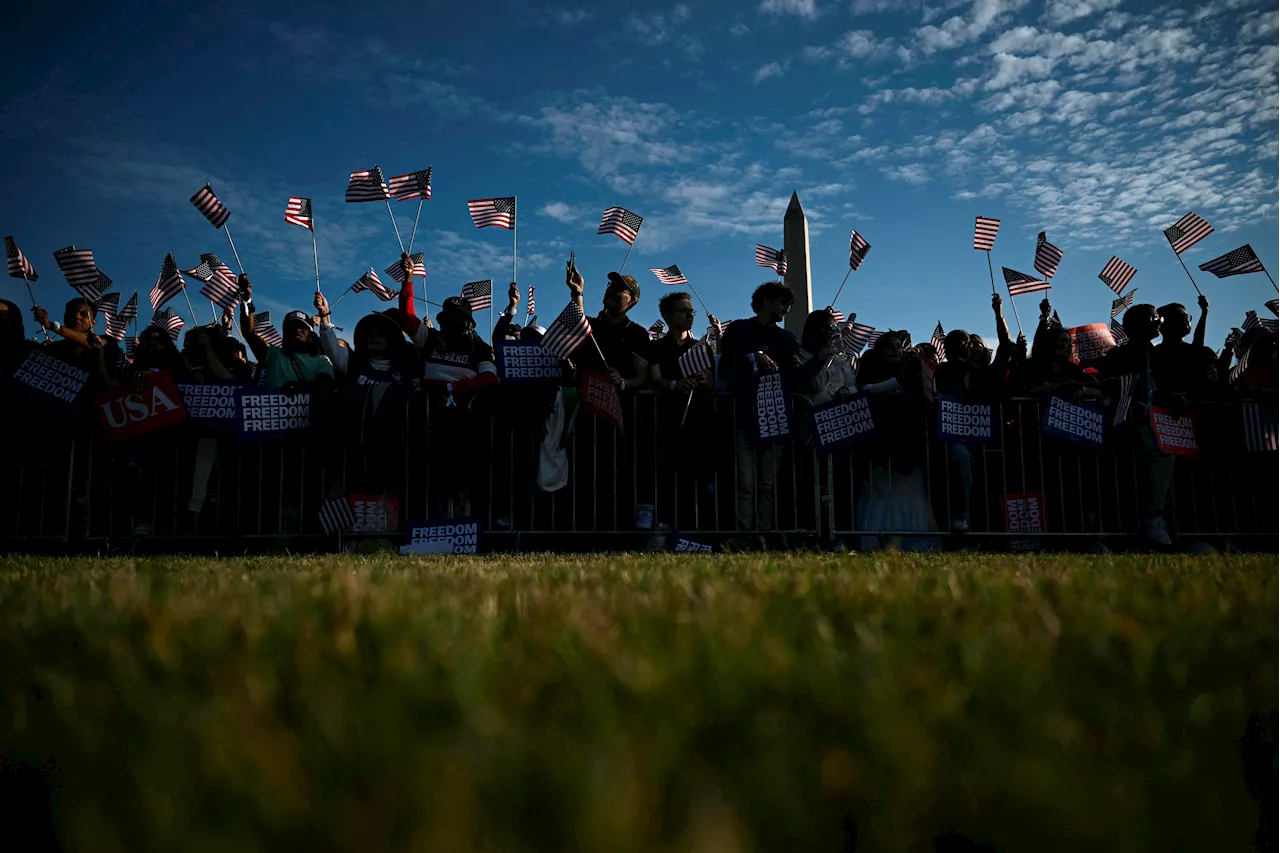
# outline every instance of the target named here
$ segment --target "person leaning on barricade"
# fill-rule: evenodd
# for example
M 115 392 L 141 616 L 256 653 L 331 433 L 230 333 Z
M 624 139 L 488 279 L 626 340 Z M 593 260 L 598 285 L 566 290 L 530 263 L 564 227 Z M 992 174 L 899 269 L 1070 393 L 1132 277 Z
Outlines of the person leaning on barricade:
M 305 312 L 296 310 L 286 313 L 281 327 L 283 340 L 280 346 L 269 346 L 254 328 L 252 301 L 252 285 L 247 275 L 242 274 L 239 278 L 244 308 L 241 319 L 241 332 L 259 365 L 260 384 L 269 388 L 281 388 L 287 391 L 297 386 L 333 378 L 334 372 L 332 361 L 323 353 L 318 336 L 314 332 L 312 320 Z
M 1152 371 L 1156 385 L 1162 393 L 1180 395 L 1186 404 L 1215 399 L 1218 391 L 1217 355 L 1203 343 L 1209 303 L 1202 294 L 1198 300 L 1201 313 L 1192 343 L 1184 340 L 1192 331 L 1191 315 L 1181 303 L 1170 303 L 1157 309 L 1161 319 L 1161 343 L 1151 349 Z
M 36 323 L 48 332 L 62 338 L 47 344 L 44 348 L 45 352 L 88 372 L 90 376 L 89 390 L 97 390 L 107 386 L 118 364 L 122 362 L 121 353 L 114 340 L 99 338 L 93 330 L 96 319 L 96 311 L 92 303 L 81 297 L 76 297 L 66 303 L 62 323 L 50 319 L 45 309 L 36 305 L 32 310 Z

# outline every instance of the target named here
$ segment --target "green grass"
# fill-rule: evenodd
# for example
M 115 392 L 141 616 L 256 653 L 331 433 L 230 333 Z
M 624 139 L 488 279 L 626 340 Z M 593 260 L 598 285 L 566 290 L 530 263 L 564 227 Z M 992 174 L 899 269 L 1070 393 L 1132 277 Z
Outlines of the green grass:
M 931 839 L 950 829 L 1003 850 L 1248 850 L 1257 819 L 1236 746 L 1251 711 L 1275 712 L 1277 697 L 1277 577 L 1275 557 L 882 556 L 646 556 L 480 558 L 0 559 L 0 745 L 16 764 L 53 767 L 52 819 L 64 847 L 80 851 L 214 850 L 772 851 L 841 849 L 843 816 L 857 823 L 859 851 L 932 849 Z

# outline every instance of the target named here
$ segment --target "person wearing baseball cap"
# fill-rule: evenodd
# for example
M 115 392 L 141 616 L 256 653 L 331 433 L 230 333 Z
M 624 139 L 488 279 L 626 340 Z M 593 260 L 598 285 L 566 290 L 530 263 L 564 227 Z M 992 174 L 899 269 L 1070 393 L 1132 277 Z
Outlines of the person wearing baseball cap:
M 590 366 L 596 366 L 606 369 L 618 391 L 637 390 L 643 386 L 648 375 L 650 338 L 643 327 L 629 319 L 628 313 L 640 300 L 640 288 L 634 277 L 611 271 L 602 301 L 603 309 L 592 321 L 593 334 L 606 363 L 599 365 L 599 357 L 594 346 L 582 345 L 576 354 Z M 567 270 L 566 283 L 570 289 L 572 298 L 582 308 L 583 278 L 572 264 Z
M 254 329 L 252 298 L 252 286 L 248 277 L 241 273 L 239 282 L 244 301 L 244 309 L 241 320 L 241 332 L 259 364 L 266 387 L 283 387 L 287 384 L 313 381 L 322 376 L 332 379 L 334 375 L 333 362 L 322 352 L 320 340 L 314 331 L 311 317 L 305 312 L 296 310 L 286 313 L 281 324 L 283 341 L 280 346 L 269 346 Z

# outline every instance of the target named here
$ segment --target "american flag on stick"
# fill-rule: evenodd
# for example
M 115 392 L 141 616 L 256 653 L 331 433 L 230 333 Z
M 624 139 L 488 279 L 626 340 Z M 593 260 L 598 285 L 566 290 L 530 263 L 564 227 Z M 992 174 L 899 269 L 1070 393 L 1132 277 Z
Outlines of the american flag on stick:
M 678 358 L 677 363 L 682 379 L 712 369 L 714 361 L 710 345 L 706 342 L 700 342 L 690 348 Z
M 390 193 L 380 167 L 376 166 L 371 169 L 352 172 L 349 181 L 344 200 L 348 203 L 373 202 L 390 200 Z
M 1048 282 L 1002 266 L 1003 274 L 1011 297 L 1022 294 L 1049 290 L 1051 286 Z
M 667 268 L 649 268 L 662 284 L 671 286 L 688 284 L 687 278 L 681 273 L 678 265 L 673 265 Z
M 1212 233 L 1214 229 L 1203 219 L 1194 213 L 1188 213 L 1173 225 L 1165 229 L 1164 233 L 1175 253 L 1179 255 Z
M 1099 279 L 1117 294 L 1121 294 L 1135 276 L 1137 269 L 1114 255 L 1099 274 Z
M 1269 332 L 1274 335 L 1277 331 L 1277 320 L 1269 318 L 1259 318 L 1255 310 L 1248 310 L 1241 328 L 1246 332 L 1261 328 Z
M 640 216 L 624 208 L 615 206 L 605 210 L 597 234 L 613 234 L 629 245 L 633 245 L 643 220 Z
M 529 291 L 526 315 L 528 316 L 532 316 L 536 314 L 535 303 L 535 289 L 534 285 L 529 285 Z
M 413 265 L 413 276 L 426 278 L 425 261 L 425 256 L 422 252 L 413 254 L 409 257 Z M 403 285 L 405 282 L 400 260 L 396 260 L 393 264 L 386 268 L 384 272 L 397 282 Z
M 493 226 L 509 229 L 514 229 L 516 218 L 516 197 L 511 197 L 471 200 L 467 202 L 470 215 L 476 228 L 481 228 Z
M 159 276 L 150 293 L 150 300 L 153 310 L 158 310 L 185 289 L 186 283 L 179 271 L 171 253 L 166 256 Z
M 201 255 L 202 266 L 210 269 L 212 274 L 211 280 L 220 282 L 223 287 L 229 286 L 238 292 L 239 288 L 238 277 L 215 253 L 205 253 Z
M 240 292 L 238 283 L 234 277 L 229 280 L 215 270 L 211 270 L 208 279 L 203 279 L 204 283 L 198 293 L 220 308 L 234 310 L 239 300 Z M 202 261 L 201 267 L 207 267 L 207 262 Z
M 33 282 L 38 280 L 38 275 L 31 263 L 17 247 L 13 237 L 5 236 L 5 246 L 8 265 L 8 272 L 11 277 L 22 278 Z
M 872 342 L 873 337 L 878 337 L 874 327 L 850 321 L 844 325 L 841 333 L 843 349 L 846 354 L 855 355 L 859 353 Z
M 94 283 L 76 288 L 81 297 L 92 303 L 96 303 L 100 298 L 114 286 L 114 282 L 102 272 L 98 269 Z
M 1263 265 L 1249 243 L 1219 257 L 1199 265 L 1199 270 L 1209 272 L 1219 278 L 1242 274 L 1264 271 Z
M 560 358 L 567 358 L 591 335 L 592 331 L 589 321 L 575 302 L 570 302 L 567 306 L 548 328 L 541 341 L 541 345 Z
M 314 231 L 312 208 L 312 199 L 303 197 L 289 197 L 284 217 L 286 222 L 306 228 Z
M 651 340 L 655 340 L 662 336 L 662 335 L 665 330 L 665 323 L 661 320 L 657 320 L 648 329 L 649 336 Z
M 253 315 L 253 331 L 269 346 L 279 347 L 284 342 L 280 333 L 271 323 L 271 318 L 269 310 Z
M 170 307 L 163 310 L 155 312 L 149 326 L 167 331 L 172 340 L 177 340 L 185 322 Z
M 785 249 L 776 250 L 761 244 L 756 244 L 756 264 L 761 267 L 774 269 L 779 278 L 785 277 L 787 269 L 786 253 Z
M 859 268 L 869 252 L 870 244 L 855 230 L 851 231 L 849 262 L 851 269 L 855 271 Z
M 209 185 L 208 183 L 189 199 L 197 209 L 216 229 L 221 229 L 230 218 L 230 211 L 216 196 Z
M 106 318 L 104 335 L 119 342 L 123 339 L 129 324 L 137 317 L 137 293 L 135 292 L 130 298 L 123 309 L 114 310 L 110 313 L 103 311 Z M 110 294 L 117 296 L 118 305 L 118 294 Z
M 1119 376 L 1119 393 L 1117 400 L 1115 414 L 1113 420 L 1113 426 L 1119 426 L 1127 419 L 1131 405 L 1133 387 L 1137 378 L 1137 374 Z
M 1034 268 L 1049 280 L 1054 275 L 1063 256 L 1062 250 L 1047 241 L 1045 231 L 1038 234 L 1036 251 L 1034 263 Z
M 97 282 L 97 268 L 91 250 L 77 250 L 73 245 L 53 252 L 59 266 L 70 286 L 78 291 L 85 287 L 91 287 Z
M 473 312 L 490 309 L 492 305 L 492 279 L 465 283 L 462 289 L 461 296 L 469 302 Z
M 832 306 L 828 306 L 826 310 L 831 314 L 837 326 L 844 323 L 847 317 L 840 311 Z
M 1134 290 L 1112 301 L 1111 310 L 1111 318 L 1116 318 L 1133 305 L 1136 293 L 1136 288 Z
M 431 198 L 431 169 L 430 165 L 427 169 L 393 177 L 388 181 L 388 187 L 392 198 L 401 201 L 411 200 L 417 198 L 427 200 Z
M 873 348 L 878 341 L 883 335 L 884 331 L 873 331 L 868 338 L 867 343 L 868 349 Z
M 1273 299 L 1267 301 L 1264 305 L 1275 315 L 1280 316 L 1280 299 Z
M 1128 342 L 1128 338 L 1120 322 L 1113 318 L 1110 325 L 1110 329 L 1113 339 L 1118 346 Z
M 356 519 L 341 485 L 336 482 L 327 493 L 319 514 L 319 520 L 322 528 L 326 534 L 331 535 L 343 532 L 351 528 L 355 523 Z
M 109 326 L 112 318 L 118 313 L 120 296 L 119 292 L 110 292 L 102 295 L 94 301 L 93 306 L 95 314 L 102 316 L 106 325 Z
M 1000 219 L 977 216 L 975 223 L 974 250 L 991 251 L 994 245 L 1000 224 Z
M 939 320 L 932 334 L 930 342 L 936 354 L 938 362 L 942 362 L 946 360 L 945 342 L 945 333 L 941 323 Z
M 1242 414 L 1245 442 L 1245 451 L 1250 453 L 1273 452 L 1278 450 L 1277 431 L 1278 410 L 1274 403 L 1245 402 L 1242 406 Z
M 390 301 L 398 295 L 398 291 L 391 291 L 383 285 L 374 270 L 370 268 L 368 272 L 355 282 L 351 287 L 352 292 L 358 292 L 367 290 L 373 292 L 381 301 Z

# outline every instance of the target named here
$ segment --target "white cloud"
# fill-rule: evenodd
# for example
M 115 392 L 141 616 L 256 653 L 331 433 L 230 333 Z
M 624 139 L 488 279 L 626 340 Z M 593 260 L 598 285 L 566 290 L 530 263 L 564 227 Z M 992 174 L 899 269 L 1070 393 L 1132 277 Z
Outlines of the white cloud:
M 735 37 L 741 37 L 751 32 L 751 30 L 745 23 L 738 21 L 729 30 L 730 34 Z
M 585 9 L 558 9 L 550 11 L 550 18 L 556 23 L 561 26 L 568 27 L 578 26 L 590 20 L 594 17 L 593 13 Z
M 885 176 L 893 180 L 899 180 L 917 186 L 924 185 L 931 180 L 929 170 L 924 164 L 916 163 L 912 163 L 897 166 L 887 167 L 882 170 Z
M 573 222 L 577 218 L 573 210 L 568 204 L 561 202 L 548 202 L 543 208 L 538 211 L 542 215 L 547 216 L 560 222 L 567 223 Z
M 852 30 L 844 33 L 831 46 L 807 46 L 802 51 L 802 55 L 807 61 L 817 62 L 834 60 L 838 66 L 843 68 L 861 64 L 867 61 L 882 59 L 896 52 L 902 57 L 901 51 L 892 39 L 878 39 L 871 30 Z
M 1121 0 L 1048 0 L 1043 18 L 1049 26 L 1058 26 L 1100 12 L 1112 9 L 1120 5 Z
M 979 39 L 1000 20 L 1025 4 L 1026 0 L 974 0 L 968 14 L 953 16 L 939 26 L 927 25 L 914 31 L 919 48 L 927 55 L 935 52 L 964 46 Z
M 762 0 L 758 8 L 761 13 L 775 15 L 783 15 L 787 14 L 800 16 L 811 20 L 819 16 L 814 0 Z
M 753 75 L 754 82 L 758 83 L 769 78 L 782 76 L 785 72 L 785 67 L 782 63 L 776 62 L 770 62 L 765 65 L 760 67 Z

